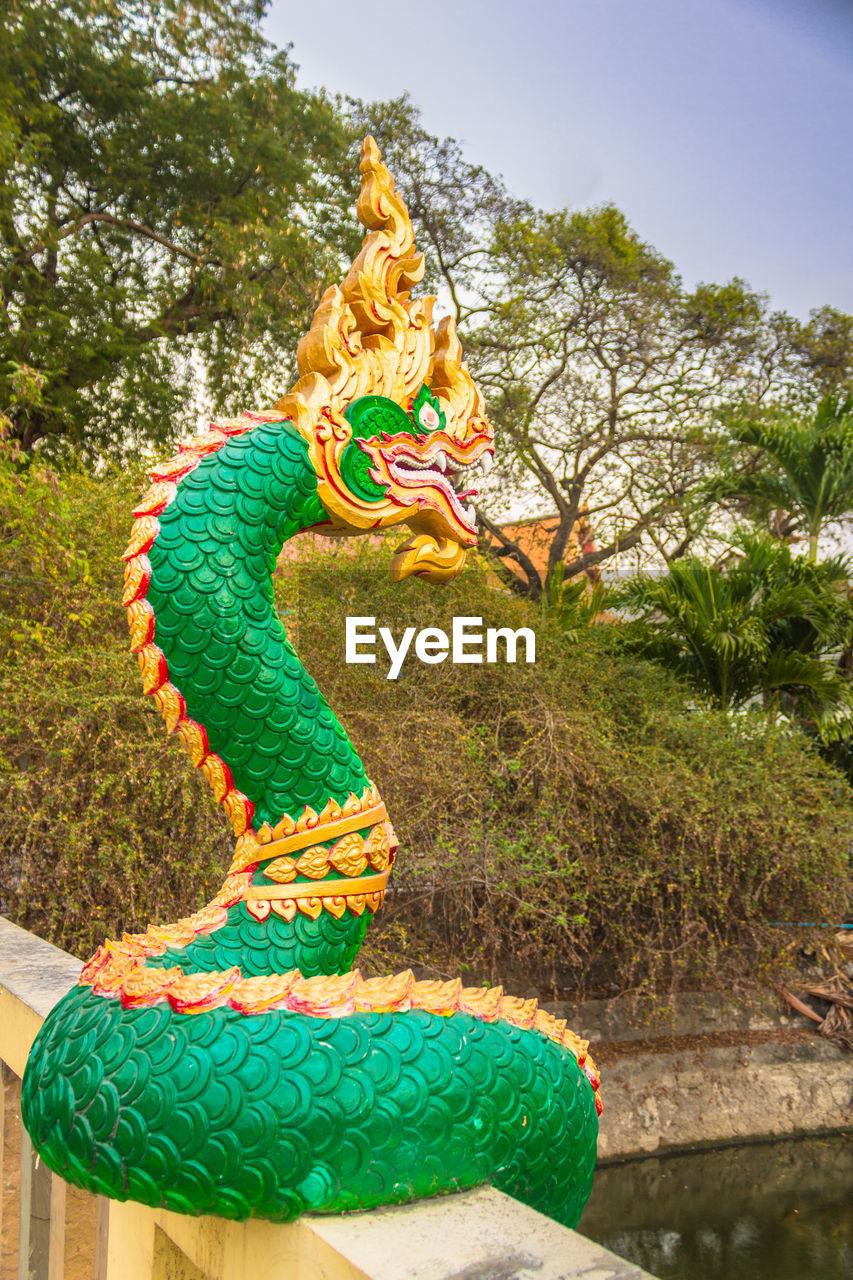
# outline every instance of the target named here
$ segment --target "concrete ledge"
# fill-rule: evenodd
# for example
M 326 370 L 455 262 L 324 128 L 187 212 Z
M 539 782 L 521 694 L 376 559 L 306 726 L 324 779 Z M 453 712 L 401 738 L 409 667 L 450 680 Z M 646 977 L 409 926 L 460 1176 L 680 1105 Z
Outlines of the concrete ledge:
M 640 1280 L 648 1274 L 574 1231 L 570 1231 L 492 1188 L 481 1188 L 471 1192 L 422 1202 L 411 1206 L 339 1218 L 310 1218 L 310 1228 L 317 1236 L 341 1252 L 373 1280 L 565 1280 L 583 1276 L 590 1280 Z
M 331 1217 L 306 1216 L 287 1226 L 255 1221 L 240 1224 L 213 1217 L 186 1217 L 132 1203 L 109 1203 L 109 1233 L 104 1280 L 575 1280 L 642 1280 L 648 1273 L 490 1187 L 367 1213 Z M 81 962 L 0 917 L 0 1058 L 21 1076 L 34 1037 L 49 1010 L 78 980 Z
M 238 1224 L 212 1218 L 192 1219 L 131 1204 L 111 1205 L 108 1280 L 135 1280 L 137 1275 L 162 1280 L 293 1280 L 581 1280 L 650 1280 L 648 1273 L 490 1187 L 474 1191 L 371 1212 L 330 1217 L 308 1216 L 286 1226 L 257 1222 Z M 140 1261 L 140 1270 L 128 1270 L 130 1258 Z
M 820 1037 L 805 1035 L 793 1042 L 770 1041 L 751 1046 L 704 1047 L 680 1052 L 633 1054 L 608 1064 L 603 1073 L 604 1112 L 601 1118 L 598 1150 L 600 1161 L 703 1146 L 768 1138 L 853 1130 L 853 1057 Z
M 18 1076 L 22 1075 L 29 1051 L 42 1022 L 53 1007 L 78 981 L 82 963 L 67 953 L 0 916 L 0 1056 Z

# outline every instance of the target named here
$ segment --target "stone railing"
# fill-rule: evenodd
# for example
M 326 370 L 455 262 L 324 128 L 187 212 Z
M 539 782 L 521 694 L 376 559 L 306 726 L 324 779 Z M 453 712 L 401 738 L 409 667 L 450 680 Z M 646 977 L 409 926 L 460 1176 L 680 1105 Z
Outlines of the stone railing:
M 19 1082 L 33 1038 L 53 1004 L 77 981 L 81 966 L 74 958 L 0 917 L 0 1060 L 2 1075 L 0 1106 L 0 1193 L 0 1271 L 10 1276 L 17 1247 L 18 1280 L 244 1280 L 474 1280 L 563 1280 L 594 1275 L 597 1280 L 641 1280 L 647 1274 L 573 1231 L 567 1230 L 494 1189 L 485 1188 L 380 1211 L 332 1217 L 306 1217 L 286 1226 L 257 1221 L 239 1224 L 212 1217 L 196 1218 L 95 1198 L 68 1186 L 40 1163 L 18 1118 Z M 18 1191 L 18 1215 L 13 1214 L 15 1187 Z M 12 1164 L 3 1168 L 3 1150 Z

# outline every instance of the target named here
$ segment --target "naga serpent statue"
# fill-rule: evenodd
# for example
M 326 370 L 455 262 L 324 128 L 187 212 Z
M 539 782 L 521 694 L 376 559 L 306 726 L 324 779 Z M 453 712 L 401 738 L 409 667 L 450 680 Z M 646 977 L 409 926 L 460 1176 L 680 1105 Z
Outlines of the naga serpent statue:
M 185 919 L 103 944 L 46 1020 L 32 1049 L 23 1083 L 22 1113 L 36 1148 L 51 1170 L 95 1193 L 187 1213 L 289 1221 L 301 1214 L 365 1209 L 490 1183 L 568 1225 L 576 1225 L 591 1187 L 600 1107 L 597 1075 L 584 1043 L 532 999 L 506 997 L 500 988 L 464 989 L 459 981 L 416 981 L 411 972 L 365 980 L 351 968 L 371 915 L 381 905 L 396 845 L 386 810 L 345 733 L 291 648 L 274 609 L 271 578 L 282 543 L 307 528 L 345 537 L 405 522 L 413 535 L 392 561 L 392 577 L 452 578 L 477 538 L 469 475 L 493 449 L 493 434 L 449 318 L 431 328 L 432 298 L 409 298 L 424 269 L 407 212 L 371 137 L 363 144 L 358 215 L 368 234 L 342 286 L 328 288 L 298 351 L 299 382 L 272 410 L 214 424 L 154 473 L 127 547 L 125 603 L 145 688 L 223 803 L 238 839 L 224 886 L 209 905 Z

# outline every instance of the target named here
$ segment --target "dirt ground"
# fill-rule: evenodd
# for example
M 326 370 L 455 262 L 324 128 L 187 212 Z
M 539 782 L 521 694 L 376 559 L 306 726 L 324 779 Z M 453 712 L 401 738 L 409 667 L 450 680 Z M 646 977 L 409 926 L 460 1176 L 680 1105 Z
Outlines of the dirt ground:
M 12 1076 L 5 1085 L 5 1140 L 2 1164 L 2 1234 L 0 1238 L 0 1280 L 17 1280 L 19 1213 L 19 1167 L 21 1126 L 20 1117 L 20 1082 Z M 95 1197 L 68 1185 L 66 1204 L 66 1236 L 64 1280 L 92 1280 L 94 1272 L 96 1211 Z

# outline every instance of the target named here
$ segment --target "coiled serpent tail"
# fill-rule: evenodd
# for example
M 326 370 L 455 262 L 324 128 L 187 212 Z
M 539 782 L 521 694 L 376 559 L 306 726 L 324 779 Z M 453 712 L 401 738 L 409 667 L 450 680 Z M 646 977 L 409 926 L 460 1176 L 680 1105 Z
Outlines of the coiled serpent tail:
M 275 411 L 223 423 L 190 443 L 160 471 L 139 509 L 127 555 L 125 602 L 145 687 L 224 805 L 238 835 L 234 859 L 221 891 L 207 907 L 186 919 L 103 945 L 46 1020 L 34 1044 L 23 1082 L 22 1115 L 39 1153 L 51 1169 L 92 1192 L 185 1212 L 289 1220 L 304 1212 L 335 1213 L 491 1183 L 571 1226 L 576 1223 L 591 1186 L 597 1131 L 598 1079 L 584 1044 L 532 1001 L 506 998 L 500 989 L 465 990 L 459 982 L 416 982 L 410 972 L 366 981 L 350 970 L 372 914 L 381 904 L 396 845 L 385 808 L 346 735 L 289 644 L 273 607 L 271 576 L 282 542 L 309 527 L 351 533 L 405 520 L 416 534 L 395 562 L 395 572 L 450 577 L 477 535 L 461 480 L 491 448 L 491 433 L 463 366 L 452 325 L 431 333 L 426 303 L 408 299 L 416 269 L 407 216 L 370 139 L 363 154 L 362 220 L 373 229 L 342 290 L 329 290 L 300 351 L 301 382 Z M 353 333 L 384 338 L 360 346 Z

